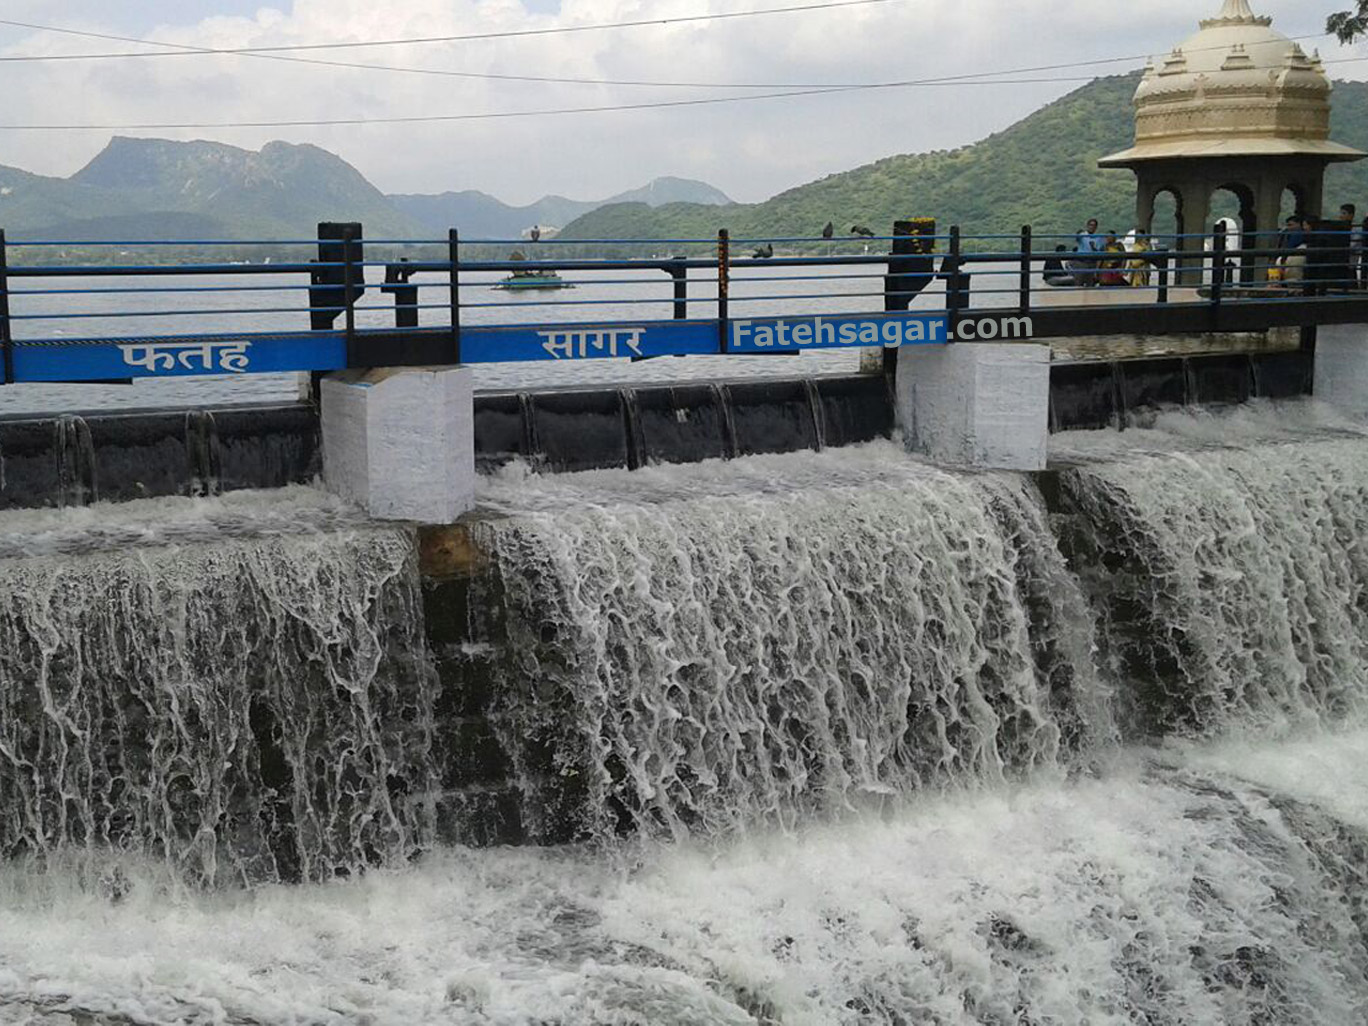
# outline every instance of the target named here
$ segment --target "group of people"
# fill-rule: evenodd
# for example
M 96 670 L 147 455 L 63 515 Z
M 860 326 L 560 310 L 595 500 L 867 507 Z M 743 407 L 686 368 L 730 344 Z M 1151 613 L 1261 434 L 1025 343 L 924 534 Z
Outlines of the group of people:
M 1368 289 L 1368 216 L 1360 221 L 1355 204 L 1341 206 L 1338 219 L 1325 221 L 1297 215 L 1288 218 L 1267 268 L 1267 281 L 1274 286 L 1313 287 L 1322 292 Z M 1151 239 L 1142 232 L 1132 232 L 1123 239 L 1114 231 L 1100 233 L 1097 220 L 1089 220 L 1085 229 L 1077 233 L 1072 253 L 1062 244 L 1044 264 L 1044 281 L 1054 287 L 1149 287 L 1152 269 L 1158 264 Z M 1235 281 L 1237 262 L 1228 260 L 1221 273 L 1226 282 Z
M 1087 223 L 1086 229 L 1077 233 L 1074 252 L 1070 253 L 1065 245 L 1056 246 L 1055 256 L 1045 260 L 1044 279 L 1048 285 L 1059 287 L 1147 287 L 1153 266 L 1152 245 L 1148 236 L 1136 231 L 1122 240 L 1114 230 L 1104 234 L 1099 231 L 1099 223 L 1094 219 Z
M 1340 208 L 1338 220 L 1318 221 L 1298 214 L 1288 218 L 1277 242 L 1278 255 L 1269 273 L 1270 282 L 1288 287 L 1316 285 L 1319 291 L 1347 291 L 1368 289 L 1368 252 L 1364 249 L 1368 236 L 1368 216 L 1359 221 L 1356 204 L 1345 204 Z

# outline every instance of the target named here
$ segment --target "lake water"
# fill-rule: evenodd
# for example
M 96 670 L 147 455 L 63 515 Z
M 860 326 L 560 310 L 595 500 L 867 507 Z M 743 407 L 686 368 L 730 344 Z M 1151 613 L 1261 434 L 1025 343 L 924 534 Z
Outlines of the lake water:
M 10 296 L 15 337 L 46 339 L 221 332 L 265 332 L 309 329 L 305 276 L 280 274 L 253 279 L 245 276 L 192 276 L 158 279 L 112 278 L 24 279 Z M 781 355 L 676 357 L 644 361 L 598 360 L 571 364 L 519 363 L 476 365 L 476 389 L 495 390 L 602 385 L 640 385 L 687 380 L 849 374 L 859 370 L 862 349 Z M 462 279 L 463 324 L 472 325 L 622 321 L 670 318 L 672 311 L 672 280 L 657 270 L 565 273 L 574 290 L 518 294 L 495 290 L 501 273 L 470 273 Z M 0 388 L 0 415 L 294 401 L 300 396 L 300 376 L 290 374 L 143 380 L 127 385 L 19 385 Z M 744 268 L 733 273 L 730 311 L 732 317 L 878 312 L 883 309 L 883 266 L 825 268 Z M 1075 340 L 1056 348 L 1061 358 L 1111 358 L 1204 350 L 1210 341 L 1134 338 Z M 1013 264 L 975 267 L 972 306 L 998 307 L 1015 303 L 1019 272 Z M 419 274 L 413 280 L 420 288 L 420 322 L 424 327 L 448 324 L 446 278 L 442 274 Z M 368 268 L 369 288 L 359 308 L 358 325 L 364 329 L 393 326 L 393 300 L 379 291 L 380 268 Z M 1036 280 L 1036 303 L 1144 302 L 1152 293 L 1095 290 L 1063 293 L 1047 290 Z M 689 282 L 690 314 L 706 318 L 715 312 L 716 282 L 702 269 Z M 913 307 L 929 312 L 944 309 L 944 288 L 935 282 Z M 182 291 L 148 292 L 149 286 Z M 33 294 L 42 289 L 63 290 L 54 294 Z

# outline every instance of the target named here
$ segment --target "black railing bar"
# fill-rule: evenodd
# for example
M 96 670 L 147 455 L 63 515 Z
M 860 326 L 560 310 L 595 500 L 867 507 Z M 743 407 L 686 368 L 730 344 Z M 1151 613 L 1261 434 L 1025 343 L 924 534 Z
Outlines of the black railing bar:
M 513 301 L 468 302 L 463 299 L 461 305 L 463 309 L 490 308 L 507 308 L 601 306 L 617 306 L 621 307 L 653 305 L 673 305 L 676 300 L 672 297 L 627 300 L 617 299 L 583 300 L 530 299 Z M 702 297 L 689 299 L 690 302 L 703 302 Z M 463 283 L 463 289 L 471 289 L 470 283 Z M 527 326 L 532 326 L 537 322 L 528 322 Z M 473 324 L 469 327 L 487 327 Z
M 141 317 L 151 319 L 169 317 L 277 314 L 304 314 L 314 312 L 345 312 L 346 307 L 298 307 L 224 309 L 158 310 L 31 314 L 11 314 L 11 320 L 66 320 Z M 393 307 L 356 308 L 360 311 L 392 312 Z
M 8 269 L 8 249 L 5 230 L 0 229 L 0 383 L 7 384 L 14 383 L 15 374 L 14 361 L 14 339 L 9 306 Z
M 205 293 L 239 293 L 307 291 L 314 287 L 306 284 L 277 286 L 208 286 L 121 288 L 26 289 L 22 290 L 10 290 L 8 294 L 14 296 L 69 295 L 79 294 L 100 295 L 139 295 Z
M 127 266 L 69 265 L 18 266 L 10 269 L 10 276 L 28 278 L 57 277 L 146 277 L 208 275 L 256 275 L 309 274 L 322 267 L 343 267 L 342 262 L 332 263 L 273 264 L 147 265 L 131 267 Z

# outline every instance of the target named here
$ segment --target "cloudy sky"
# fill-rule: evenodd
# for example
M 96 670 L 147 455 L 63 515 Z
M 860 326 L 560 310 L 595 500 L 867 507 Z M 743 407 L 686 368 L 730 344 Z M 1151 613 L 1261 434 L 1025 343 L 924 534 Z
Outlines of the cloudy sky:
M 862 83 L 924 79 L 1163 52 L 1195 30 L 1195 21 L 1218 10 L 1221 0 L 1148 0 L 1102 3 L 1091 0 L 892 0 L 877 5 L 733 20 L 506 39 L 316 51 L 305 57 L 448 71 L 705 83 L 708 88 L 528 83 L 324 67 L 232 55 L 195 55 L 123 60 L 3 63 L 6 101 L 0 124 L 74 125 L 300 120 L 528 111 L 739 95 L 729 84 Z M 274 138 L 319 144 L 344 156 L 386 192 L 424 192 L 476 188 L 518 203 L 552 192 L 594 199 L 666 174 L 702 178 L 744 202 L 891 154 L 951 147 L 979 139 L 1082 83 L 1056 80 L 893 89 L 656 110 L 403 125 L 129 131 L 120 134 L 213 139 L 253 149 Z M 0 18 L 210 48 L 366 41 L 566 26 L 790 6 L 805 0 L 275 0 L 61 0 L 0 0 Z M 71 174 L 106 144 L 110 130 L 21 131 L 0 127 L 0 163 L 54 175 Z M 150 48 L 0 25 L 0 56 L 116 52 Z M 1290 37 L 1321 32 L 1326 14 L 1349 0 L 1253 0 Z M 1035 75 L 1071 79 L 1139 67 L 1130 61 Z M 1329 39 L 1309 39 L 1329 59 L 1367 56 L 1368 49 L 1344 50 Z M 1330 65 L 1335 77 L 1368 78 L 1368 60 Z

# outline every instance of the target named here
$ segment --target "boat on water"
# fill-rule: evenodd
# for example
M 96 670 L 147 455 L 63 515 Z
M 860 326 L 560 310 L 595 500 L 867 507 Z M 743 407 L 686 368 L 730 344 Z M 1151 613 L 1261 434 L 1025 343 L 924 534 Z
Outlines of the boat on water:
M 563 279 L 553 270 L 546 269 L 520 268 L 512 271 L 510 275 L 495 285 L 495 289 L 514 291 L 562 289 L 575 287 Z M 510 260 L 515 262 L 526 261 L 526 256 L 520 251 L 514 251 L 510 256 Z
M 573 288 L 574 286 L 558 276 L 553 270 L 518 270 L 495 285 L 496 289 L 513 291 L 559 289 Z

